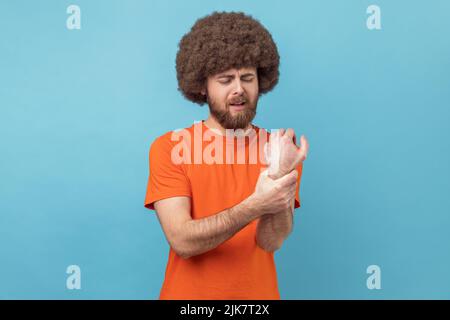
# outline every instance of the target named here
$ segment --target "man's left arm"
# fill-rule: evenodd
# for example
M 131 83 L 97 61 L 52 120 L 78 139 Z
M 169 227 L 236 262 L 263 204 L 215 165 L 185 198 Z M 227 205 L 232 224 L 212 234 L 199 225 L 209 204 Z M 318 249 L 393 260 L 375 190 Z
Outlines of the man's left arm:
M 272 147 L 268 147 L 272 152 L 271 158 L 277 161 L 275 167 L 273 162 L 270 164 L 269 175 L 272 179 L 277 179 L 294 170 L 298 170 L 300 180 L 301 171 L 296 166 L 302 167 L 302 163 L 306 158 L 309 147 L 308 142 L 304 136 L 301 137 L 301 144 L 300 148 L 296 146 L 295 141 L 294 132 L 291 128 L 286 131 L 282 129 L 272 136 L 269 143 Z M 281 212 L 272 214 L 267 214 L 260 217 L 258 221 L 256 237 L 257 244 L 263 249 L 270 252 L 278 250 L 282 245 L 284 241 L 292 231 L 293 225 L 293 216 L 296 192 L 293 197 L 291 209 L 285 212 Z M 273 153 L 275 149 L 278 154 L 275 157 Z
M 293 221 L 294 199 L 292 205 L 292 209 L 287 211 L 274 214 L 267 214 L 260 217 L 258 221 L 256 237 L 257 244 L 266 251 L 273 252 L 279 249 L 282 245 L 284 241 L 292 231 Z

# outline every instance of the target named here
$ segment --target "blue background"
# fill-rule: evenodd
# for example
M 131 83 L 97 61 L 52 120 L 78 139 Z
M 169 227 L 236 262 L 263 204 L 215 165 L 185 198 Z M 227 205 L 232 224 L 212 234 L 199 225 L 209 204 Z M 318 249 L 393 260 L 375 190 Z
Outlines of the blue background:
M 297 210 L 294 231 L 276 257 L 282 299 L 338 298 L 381 299 L 450 298 L 450 142 L 450 36 L 450 2 L 444 0 L 422 1 L 353 0 L 343 1 L 121 1 L 22 1 L 0 1 L 0 298 L 43 299 L 157 299 L 164 276 L 168 247 L 155 214 L 143 207 L 148 171 L 148 150 L 153 139 L 169 130 L 190 126 L 195 120 L 206 119 L 209 111 L 185 100 L 177 90 L 175 59 L 178 42 L 197 19 L 216 10 L 243 11 L 258 19 L 271 31 L 281 54 L 280 82 L 275 90 L 261 98 L 255 124 L 268 128 L 293 127 L 298 135 L 305 134 L 310 142 L 310 153 L 304 165 L 301 191 L 302 207 Z M 81 290 L 67 290 L 66 285 L 66 267 L 73 264 L 81 267 Z M 66 29 L 67 8 L 71 3 L 81 7 L 81 30 Z M 372 4 L 380 5 L 382 30 L 368 30 L 366 8 Z M 381 268 L 381 290 L 368 290 L 366 268 L 373 263 Z

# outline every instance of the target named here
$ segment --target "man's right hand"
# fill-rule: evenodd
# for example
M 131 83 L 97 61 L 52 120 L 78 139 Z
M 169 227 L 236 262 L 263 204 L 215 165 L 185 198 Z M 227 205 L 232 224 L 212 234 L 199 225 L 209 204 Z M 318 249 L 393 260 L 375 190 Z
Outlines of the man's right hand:
M 280 178 L 275 180 L 268 176 L 268 170 L 265 170 L 260 173 L 255 189 L 254 193 L 250 196 L 252 200 L 253 204 L 261 215 L 268 214 L 274 214 L 287 211 L 292 209 L 292 203 L 295 198 L 296 184 L 298 174 L 297 170 L 294 170 Z

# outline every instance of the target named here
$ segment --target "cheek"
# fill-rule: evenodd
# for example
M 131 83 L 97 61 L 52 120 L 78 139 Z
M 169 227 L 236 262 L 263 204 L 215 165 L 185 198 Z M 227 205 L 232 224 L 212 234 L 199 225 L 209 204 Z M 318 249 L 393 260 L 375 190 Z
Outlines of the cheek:
M 230 86 L 218 84 L 214 86 L 213 89 L 217 97 L 226 97 L 230 92 L 231 91 Z
M 259 87 L 258 89 L 258 85 L 256 82 L 256 85 L 252 85 L 247 88 L 247 93 L 253 100 L 258 97 Z
M 209 97 L 213 100 L 217 102 L 222 103 L 227 100 L 228 93 L 228 89 L 220 88 L 222 87 L 213 85 L 209 87 L 208 86 L 208 91 Z

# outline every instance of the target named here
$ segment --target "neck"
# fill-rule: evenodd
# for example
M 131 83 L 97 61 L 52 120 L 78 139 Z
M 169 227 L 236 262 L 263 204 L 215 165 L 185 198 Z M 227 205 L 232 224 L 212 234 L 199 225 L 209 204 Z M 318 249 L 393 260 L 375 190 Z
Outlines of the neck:
M 226 130 L 210 113 L 208 117 L 204 122 L 205 124 L 209 129 L 214 129 L 214 130 L 219 132 L 221 135 L 225 136 L 226 134 Z M 244 134 L 248 134 L 247 133 L 251 128 L 252 130 L 252 125 L 250 122 L 244 130 Z

